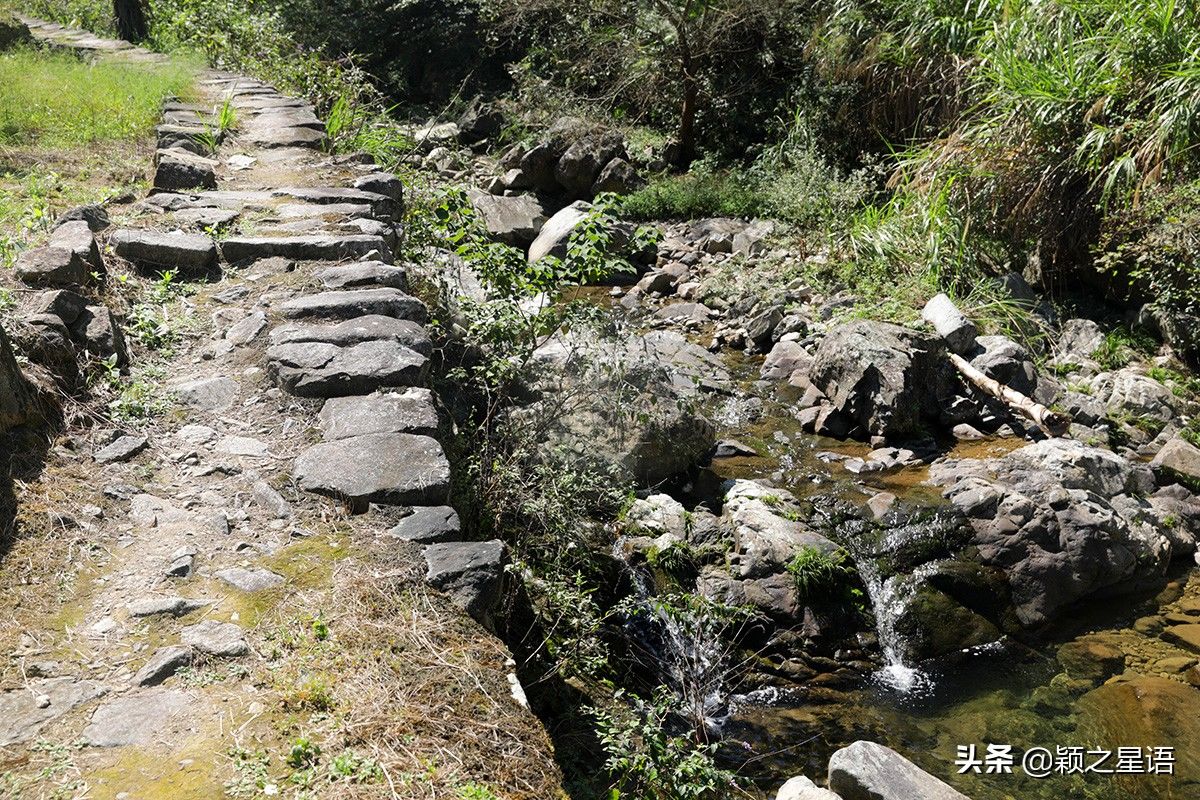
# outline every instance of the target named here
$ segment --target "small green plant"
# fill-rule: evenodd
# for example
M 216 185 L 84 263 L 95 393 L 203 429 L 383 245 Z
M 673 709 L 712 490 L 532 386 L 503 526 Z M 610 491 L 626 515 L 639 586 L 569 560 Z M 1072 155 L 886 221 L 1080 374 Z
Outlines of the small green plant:
M 1120 327 L 1106 333 L 1100 346 L 1091 353 L 1091 357 L 1105 370 L 1116 370 L 1128 365 L 1138 354 L 1145 355 L 1151 353 L 1156 349 L 1156 341 L 1144 329 Z
M 232 98 L 228 97 L 223 101 L 216 114 L 216 129 L 223 136 L 236 128 L 238 119 L 236 110 L 232 102 Z
M 375 783 L 383 780 L 385 776 L 381 766 L 373 759 L 360 755 L 352 750 L 347 750 L 334 757 L 330 762 L 329 769 L 331 780 L 352 783 Z
M 269 755 L 264 751 L 253 751 L 240 747 L 234 747 L 229 750 L 227 754 L 233 763 L 236 777 L 225 785 L 225 791 L 232 797 L 240 798 L 259 797 L 269 782 Z
M 718 766 L 715 761 L 716 744 L 708 742 L 698 735 L 677 732 L 678 700 L 664 687 L 660 687 L 648 700 L 618 690 L 613 697 L 617 705 L 613 710 L 589 709 L 597 722 L 601 743 L 607 755 L 605 767 L 614 780 L 614 797 L 628 796 L 650 800 L 716 800 L 730 796 L 736 790 L 737 780 L 733 773 Z
M 498 796 L 486 785 L 473 782 L 470 782 L 460 787 L 458 791 L 458 797 L 462 800 L 499 800 Z
M 295 769 L 307 769 L 316 765 L 320 758 L 321 748 L 309 739 L 305 737 L 300 737 L 291 746 L 285 758 L 285 763 Z
M 312 630 L 314 638 L 318 641 L 326 641 L 329 637 L 330 633 L 328 625 L 321 617 L 316 617 L 312 623 Z
M 836 599 L 842 596 L 846 583 L 854 578 L 856 572 L 846 551 L 839 549 L 830 554 L 814 546 L 803 546 L 787 565 L 787 571 L 791 575 L 798 594 L 802 600 Z

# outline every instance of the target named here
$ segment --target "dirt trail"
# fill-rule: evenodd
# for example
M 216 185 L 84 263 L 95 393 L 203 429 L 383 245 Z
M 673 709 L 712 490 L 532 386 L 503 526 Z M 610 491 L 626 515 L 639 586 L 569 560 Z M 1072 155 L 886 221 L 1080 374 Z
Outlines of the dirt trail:
M 176 229 L 204 239 L 220 225 L 221 276 L 171 306 L 189 335 L 177 345 L 164 378 L 172 409 L 141 428 L 92 430 L 51 451 L 41 482 L 48 511 L 88 546 L 61 565 L 60 594 L 18 614 L 0 707 L 0 796 L 128 798 L 294 795 L 282 777 L 312 767 L 310 796 L 346 796 L 324 778 L 328 762 L 302 753 L 287 765 L 288 747 L 314 729 L 373 754 L 381 770 L 350 765 L 383 796 L 435 797 L 441 784 L 463 785 L 494 752 L 464 758 L 445 743 L 441 778 L 415 778 L 388 768 L 396 753 L 345 722 L 361 711 L 339 708 L 339 689 L 371 671 L 345 662 L 346 674 L 305 671 L 335 668 L 345 585 L 365 572 L 417 584 L 438 566 L 401 538 L 429 544 L 451 558 L 478 558 L 482 545 L 459 543 L 447 501 L 450 475 L 435 435 L 438 415 L 423 383 L 429 352 L 422 305 L 402 292 L 403 270 L 389 266 L 399 188 L 376 176 L 365 183 L 380 193 L 347 189 L 372 168 L 323 152 L 324 131 L 309 106 L 256 81 L 212 71 L 201 74 L 196 108 L 169 107 L 160 134 L 185 147 L 228 100 L 238 122 L 214 155 L 217 191 L 161 193 L 138 205 L 122 231 L 104 234 L 115 255 L 136 262 L 164 255 L 163 266 L 188 256 L 183 236 L 156 242 L 153 253 L 122 242 Z M 442 706 L 471 703 L 507 755 L 552 764 L 541 726 L 514 699 L 505 676 L 506 649 L 439 595 L 424 595 L 395 625 L 413 627 L 436 617 L 444 672 Z M 153 62 L 164 57 L 31 20 L 36 37 L 111 57 Z M 315 417 L 325 397 L 368 395 L 398 406 L 389 416 L 345 405 L 326 415 L 322 432 Z M 394 524 L 423 517 L 413 509 L 444 515 L 439 530 L 385 534 Z M 373 333 L 331 333 L 340 322 L 362 325 L 365 311 Z M 387 417 L 370 436 L 355 436 L 354 425 Z M 461 570 L 450 564 L 443 584 L 454 596 Z M 287 301 L 316 296 L 317 310 L 291 307 Z M 410 658 L 416 670 L 428 661 L 419 648 Z M 545 792 L 532 781 L 520 797 Z M 355 296 L 321 295 L 332 287 Z M 469 674 L 465 690 L 453 670 Z

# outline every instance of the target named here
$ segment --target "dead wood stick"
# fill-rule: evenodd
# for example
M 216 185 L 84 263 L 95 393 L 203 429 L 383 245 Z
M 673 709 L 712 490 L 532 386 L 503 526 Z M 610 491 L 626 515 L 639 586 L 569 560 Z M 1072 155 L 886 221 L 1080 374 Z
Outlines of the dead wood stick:
M 985 375 L 960 356 L 950 352 L 949 357 L 956 368 L 969 382 L 985 393 L 1004 403 L 1010 408 L 1036 423 L 1044 432 L 1053 437 L 1060 437 L 1066 434 L 1071 422 L 1070 416 L 1050 409 L 1025 395 Z

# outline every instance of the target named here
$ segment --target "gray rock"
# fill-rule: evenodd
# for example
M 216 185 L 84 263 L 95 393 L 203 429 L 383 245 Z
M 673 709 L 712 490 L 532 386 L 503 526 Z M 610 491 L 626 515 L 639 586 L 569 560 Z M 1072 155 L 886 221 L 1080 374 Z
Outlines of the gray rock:
M 94 460 L 100 464 L 105 464 L 123 462 L 132 458 L 148 446 L 148 440 L 145 436 L 124 435 L 108 445 L 97 451 L 94 455 Z
M 946 294 L 940 293 L 929 300 L 922 311 L 922 318 L 934 327 L 937 332 L 946 342 L 949 349 L 963 356 L 975 348 L 975 340 L 978 335 L 978 327 L 964 315 Z
M 414 386 L 423 382 L 428 361 L 426 357 L 398 342 L 390 340 L 364 342 L 346 347 L 317 342 L 294 343 L 271 346 L 267 352 L 270 370 L 285 391 L 301 397 L 335 397 L 372 392 L 382 388 Z
M 272 191 L 275 197 L 287 197 L 307 203 L 321 205 L 366 204 L 371 206 L 373 216 L 379 219 L 398 219 L 403 209 L 402 205 L 391 198 L 382 194 L 350 188 L 283 188 Z
M 779 341 L 766 356 L 759 375 L 766 380 L 788 380 L 797 370 L 807 374 L 811 366 L 813 358 L 799 343 L 790 341 Z
M 790 779 L 778 790 L 774 800 L 841 800 L 837 794 L 818 786 L 805 776 L 798 776 Z
M 75 341 L 81 345 L 86 352 L 102 360 L 113 359 L 116 366 L 124 366 L 129 360 L 124 336 L 119 324 L 109 308 L 102 305 L 85 307 L 72 326 L 72 334 Z
M 49 242 L 49 247 L 69 250 L 79 257 L 88 272 L 103 275 L 106 269 L 97 242 L 88 222 L 83 220 L 61 222 L 52 231 Z
M 426 322 L 428 314 L 425 305 L 419 300 L 397 289 L 381 288 L 346 291 L 332 291 L 298 298 L 284 303 L 281 309 L 284 315 L 293 319 L 311 317 L 334 319 L 351 319 L 367 315 L 385 316 L 410 320 L 422 324 Z
M 208 208 L 193 208 L 180 210 L 172 213 L 170 219 L 178 227 L 201 231 L 224 228 L 236 221 L 242 215 L 239 211 L 230 209 Z
M 272 344 L 285 344 L 305 342 L 320 342 L 345 347 L 370 341 L 396 341 L 417 352 L 428 357 L 432 352 L 432 343 L 423 326 L 413 321 L 378 315 L 366 315 L 334 325 L 312 325 L 294 324 L 281 326 L 273 330 L 270 336 Z
M 68 287 L 85 285 L 90 279 L 89 271 L 80 257 L 72 250 L 60 247 L 41 247 L 21 252 L 14 267 L 14 275 L 25 284 L 34 287 Z
M 721 526 L 731 534 L 733 541 L 728 557 L 731 573 L 740 578 L 760 578 L 783 572 L 800 549 L 812 546 L 828 556 L 839 548 L 824 536 L 809 529 L 797 519 L 800 509 L 795 498 L 785 490 L 765 487 L 753 481 L 735 480 L 726 493 L 721 518 Z M 792 519 L 784 517 L 790 511 Z
M 944 493 L 966 517 L 972 533 L 969 543 L 978 562 L 1003 574 L 1011 592 L 1011 603 L 1019 621 L 1026 626 L 1038 626 L 1056 617 L 1063 609 L 1090 595 L 1112 595 L 1161 585 L 1171 558 L 1181 555 L 1168 537 L 1155 527 L 1151 505 L 1141 498 L 1152 494 L 1155 482 L 1149 467 L 1130 462 L 1108 450 L 1065 439 L 1049 439 L 1017 449 L 1000 458 L 941 460 L 930 466 L 930 482 L 946 488 Z
M 103 695 L 106 690 L 99 684 L 66 676 L 42 680 L 31 681 L 28 685 L 0 692 L 0 748 L 32 740 L 47 724 L 82 704 Z M 49 698 L 49 703 L 37 702 L 42 697 Z
M 1107 372 L 1095 377 L 1091 384 L 1091 396 L 1104 405 L 1110 414 L 1116 417 L 1150 418 L 1165 423 L 1175 418 L 1177 401 L 1169 389 L 1157 381 L 1129 367 L 1113 372 Z
M 409 433 L 436 437 L 438 429 L 438 418 L 432 394 L 428 389 L 413 387 L 400 392 L 388 392 L 356 397 L 331 398 L 324 405 L 318 416 L 318 424 L 327 441 L 342 439 L 357 435 L 384 433 Z
M 217 189 L 215 169 L 217 162 L 184 150 L 174 149 L 158 150 L 157 163 L 153 184 L 156 190 L 173 191 L 191 189 Z
M 225 333 L 225 339 L 236 346 L 244 346 L 253 341 L 267 325 L 267 316 L 261 311 L 253 311 L 231 326 Z
M 217 246 L 213 240 L 203 235 L 174 232 L 169 233 L 141 230 L 122 229 L 115 232 L 109 240 L 116 254 L 140 267 L 161 270 L 177 270 L 186 277 L 206 273 L 217 266 Z
M 783 306 L 776 304 L 751 317 L 745 324 L 746 338 L 761 350 L 765 350 L 771 343 L 774 331 L 783 319 Z
M 592 207 L 589 203 L 578 201 L 560 210 L 547 220 L 530 246 L 528 252 L 528 262 L 533 263 L 548 255 L 562 258 L 566 255 L 569 236 L 575 228 L 586 216 Z
M 385 172 L 377 172 L 366 175 L 355 180 L 354 188 L 362 191 L 385 196 L 399 203 L 404 200 L 404 186 L 400 179 L 394 174 Z
M 428 545 L 424 550 L 427 572 L 426 579 L 434 587 L 447 593 L 453 602 L 476 619 L 486 620 L 490 611 L 500 602 L 503 585 L 503 572 L 507 557 L 505 545 L 499 539 L 483 542 L 452 542 Z
M 188 648 L 177 646 L 166 646 L 156 650 L 154 654 L 132 678 L 131 683 L 135 686 L 142 687 L 157 686 L 174 675 L 182 668 L 191 665 L 193 658 L 193 651 Z
M 910 435 L 923 433 L 926 422 L 939 419 L 943 404 L 941 399 L 948 394 L 953 380 L 940 338 L 885 323 L 869 321 L 855 321 L 838 326 L 826 336 L 817 349 L 809 374 L 811 382 L 831 400 L 832 407 L 867 435 Z
M 635 168 L 624 158 L 617 157 L 610 160 L 600 172 L 591 188 L 591 195 L 606 193 L 627 194 L 640 182 Z
M 129 603 L 128 610 L 132 618 L 164 615 L 177 616 L 183 616 L 191 612 L 210 605 L 209 601 L 189 599 L 175 596 L 145 598 Z
M 73 208 L 60 215 L 56 221 L 56 226 L 79 220 L 85 221 L 93 233 L 103 231 L 112 225 L 107 211 L 100 205 L 90 204 Z
M 458 540 L 460 536 L 460 522 L 456 511 L 448 506 L 420 506 L 414 508 L 412 512 L 389 530 L 387 535 L 422 544 L 432 544 Z
M 7 335 L 0 326 L 0 432 L 37 420 L 41 416 L 37 397 L 32 386 L 25 377 L 17 362 Z
M 444 505 L 449 492 L 450 468 L 441 446 L 429 437 L 398 433 L 364 435 L 316 445 L 299 456 L 295 462 L 294 477 L 303 489 L 349 502 L 357 508 L 372 502 L 395 505 Z
M 383 238 L 377 235 L 355 235 L 316 234 L 292 236 L 229 237 L 220 243 L 220 255 L 226 262 L 234 264 L 275 257 L 306 261 L 334 261 L 357 260 L 373 254 L 390 257 L 391 250 Z
M 532 195 L 505 197 L 474 191 L 469 194 L 475 211 L 491 235 L 502 243 L 524 249 L 535 240 L 548 218 L 545 207 Z
M 1181 438 L 1177 437 L 1170 440 L 1159 452 L 1150 463 L 1151 468 L 1164 476 L 1167 481 L 1180 478 L 1194 484 L 1200 483 L 1200 449 Z
M 625 149 L 622 137 L 614 132 L 584 136 L 567 148 L 556 164 L 554 174 L 557 181 L 569 195 L 576 197 L 589 196 L 593 185 L 606 165 L 613 159 L 624 155 Z
M 976 338 L 976 351 L 967 354 L 972 365 L 987 376 L 1028 396 L 1033 396 L 1038 387 L 1038 377 L 1035 365 L 1025 349 L 1006 336 L 981 336 Z
M 236 624 L 211 620 L 206 620 L 191 626 L 185 627 L 180 633 L 183 643 L 205 654 L 218 657 L 239 657 L 249 653 L 250 649 L 245 639 L 244 631 Z
M 956 800 L 970 800 L 966 796 L 918 767 L 891 749 L 873 742 L 858 741 L 835 752 L 829 761 L 829 787 L 844 800 Z
M 177 384 L 171 387 L 171 391 L 180 402 L 188 406 L 206 411 L 222 411 L 228 409 L 237 397 L 239 386 L 234 379 L 223 377 L 214 377 Z
M 244 592 L 256 592 L 275 588 L 282 585 L 285 579 L 280 575 L 265 569 L 259 568 L 249 569 L 235 566 L 219 570 L 214 573 L 217 578 Z
M 253 496 L 256 504 L 278 520 L 292 517 L 292 508 L 290 503 L 276 490 L 263 480 L 257 480 L 253 487 Z
M 328 289 L 350 289 L 364 287 L 382 287 L 403 290 L 407 289 L 407 274 L 405 269 L 375 261 L 359 262 L 331 267 L 316 273 L 315 277 Z
M 774 223 L 767 221 L 756 221 L 734 234 L 732 240 L 732 253 L 744 256 L 758 256 L 767 250 L 767 239 L 774 231 Z
M 712 356 L 679 336 L 610 338 L 584 333 L 572 333 L 552 339 L 537 351 L 530 365 L 530 388 L 539 400 L 513 412 L 516 419 L 528 420 L 538 431 L 539 450 L 548 461 L 598 468 L 647 485 L 654 485 L 681 473 L 707 456 L 716 440 L 713 426 L 699 410 L 699 388 L 711 380 L 705 360 Z
M 83 730 L 81 738 L 93 747 L 115 747 L 147 744 L 153 741 L 158 733 L 177 715 L 181 714 L 189 705 L 189 697 L 185 692 L 165 689 L 150 689 L 120 696 L 101 705 L 93 714 L 90 724 Z

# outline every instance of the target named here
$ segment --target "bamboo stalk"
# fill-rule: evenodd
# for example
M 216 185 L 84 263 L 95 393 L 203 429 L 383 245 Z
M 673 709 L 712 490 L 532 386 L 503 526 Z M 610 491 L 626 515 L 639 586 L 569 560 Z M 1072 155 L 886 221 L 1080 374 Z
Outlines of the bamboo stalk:
M 1050 409 L 1025 395 L 988 377 L 956 353 L 950 353 L 949 358 L 959 372 L 972 384 L 988 395 L 1004 403 L 1010 408 L 1037 424 L 1048 435 L 1054 437 L 1064 436 L 1068 431 L 1071 421 L 1070 416 Z

